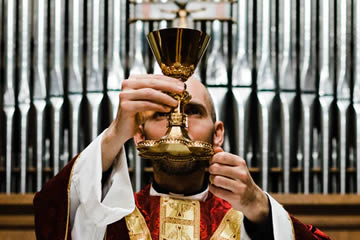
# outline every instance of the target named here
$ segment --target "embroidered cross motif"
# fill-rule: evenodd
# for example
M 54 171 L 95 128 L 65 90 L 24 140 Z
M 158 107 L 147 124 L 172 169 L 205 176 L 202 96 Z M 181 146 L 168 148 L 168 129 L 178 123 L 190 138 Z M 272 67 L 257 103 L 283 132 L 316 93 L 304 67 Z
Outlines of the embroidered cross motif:
M 169 233 L 168 238 L 168 239 L 179 240 L 191 240 L 191 237 L 186 233 L 186 229 L 182 226 L 178 225 L 173 232 Z
M 171 239 L 178 240 L 200 240 L 200 203 L 196 201 L 175 199 L 167 197 L 161 197 L 160 202 L 160 233 L 159 240 L 167 240 Z

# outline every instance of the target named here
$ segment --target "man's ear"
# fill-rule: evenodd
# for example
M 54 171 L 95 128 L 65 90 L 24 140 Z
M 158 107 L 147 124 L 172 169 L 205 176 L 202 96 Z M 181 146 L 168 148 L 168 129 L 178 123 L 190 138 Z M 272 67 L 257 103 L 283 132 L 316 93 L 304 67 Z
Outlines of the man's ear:
M 143 130 L 143 125 L 140 125 L 137 132 L 135 133 L 134 138 L 133 137 L 136 146 L 138 146 L 138 143 L 145 140 L 144 129 Z
M 221 147 L 224 141 L 224 125 L 222 121 L 216 121 L 214 125 L 215 127 L 213 138 L 213 147 Z

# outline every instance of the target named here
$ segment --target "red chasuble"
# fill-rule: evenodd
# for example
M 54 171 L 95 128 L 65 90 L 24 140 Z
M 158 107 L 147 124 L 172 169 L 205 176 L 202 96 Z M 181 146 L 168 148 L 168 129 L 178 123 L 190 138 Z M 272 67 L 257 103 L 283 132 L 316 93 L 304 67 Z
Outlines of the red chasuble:
M 186 206 L 187 203 L 195 202 L 199 202 L 199 222 L 194 224 L 199 224 L 200 235 L 200 239 L 207 240 L 212 237 L 222 221 L 226 213 L 231 209 L 231 205 L 227 202 L 209 193 L 205 202 L 195 201 L 188 201 L 190 200 L 182 201 L 185 205 L 181 205 L 179 215 L 181 214 L 181 211 L 185 211 L 183 206 Z M 135 194 L 136 205 L 144 219 L 151 235 L 152 240 L 159 239 L 161 226 L 165 221 L 164 216 L 161 216 L 161 209 L 162 204 L 160 204 L 161 200 L 166 201 L 179 201 L 169 198 L 165 198 L 157 196 L 149 196 L 150 185 L 148 185 L 138 193 Z M 106 239 L 129 239 L 127 228 L 124 220 L 123 219 L 108 226 Z M 124 233 L 126 229 L 126 235 Z M 189 236 L 192 240 L 192 236 Z
M 216 237 L 220 230 L 225 230 L 234 226 L 225 222 L 231 222 L 235 219 L 239 220 L 238 212 L 233 210 L 230 204 L 210 193 L 204 202 L 186 200 L 179 204 L 171 198 L 152 196 L 149 195 L 150 184 L 141 191 L 135 194 L 136 208 L 135 213 L 112 224 L 107 227 L 105 239 L 117 239 L 121 240 L 130 239 L 129 234 L 133 236 L 139 227 L 148 229 L 152 239 L 157 240 L 167 231 L 184 232 L 191 233 L 199 231 L 201 240 L 210 239 L 222 239 Z M 73 159 L 52 179 L 46 184 L 40 192 L 36 193 L 34 200 L 36 235 L 38 239 L 71 239 L 70 212 L 70 201 L 69 197 L 70 189 L 70 180 L 75 159 Z M 329 239 L 323 233 L 309 225 L 305 225 L 300 222 L 291 216 L 293 224 L 296 239 Z M 189 213 L 189 209 L 194 209 L 194 216 L 193 220 L 186 219 L 188 216 L 181 216 L 184 211 Z M 132 225 L 133 220 L 139 217 L 144 220 L 142 225 Z M 191 230 L 191 224 L 199 226 L 198 230 Z M 180 216 L 184 220 L 179 220 Z M 170 210 L 173 212 L 169 215 Z

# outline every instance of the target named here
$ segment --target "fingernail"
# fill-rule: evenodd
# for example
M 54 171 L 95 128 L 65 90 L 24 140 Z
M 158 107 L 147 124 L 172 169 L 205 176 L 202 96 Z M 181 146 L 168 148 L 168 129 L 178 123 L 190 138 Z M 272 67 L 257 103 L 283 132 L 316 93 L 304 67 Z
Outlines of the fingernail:
M 182 85 L 177 85 L 177 89 L 180 91 L 183 91 L 184 90 L 184 86 Z

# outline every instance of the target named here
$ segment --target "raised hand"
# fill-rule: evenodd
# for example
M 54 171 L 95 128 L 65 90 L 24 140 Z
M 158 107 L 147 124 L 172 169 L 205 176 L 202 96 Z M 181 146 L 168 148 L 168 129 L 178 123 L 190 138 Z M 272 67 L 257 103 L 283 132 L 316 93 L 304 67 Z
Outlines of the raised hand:
M 119 95 L 119 105 L 117 114 L 115 119 L 105 133 L 102 142 L 102 153 L 103 171 L 105 171 L 112 165 L 113 161 L 123 145 L 127 140 L 133 137 L 142 121 L 139 114 L 148 111 L 165 112 L 169 112 L 172 108 L 177 106 L 177 101 L 165 93 L 166 92 L 181 93 L 184 89 L 184 83 L 179 80 L 162 75 L 134 75 L 123 81 L 122 90 Z
M 241 211 L 251 221 L 255 223 L 260 223 L 265 220 L 269 213 L 269 206 L 266 194 L 256 185 L 251 176 L 244 160 L 238 156 L 225 152 L 219 147 L 215 149 L 215 153 L 210 162 L 209 172 L 210 174 L 210 185 L 209 190 L 215 195 L 229 202 L 234 209 Z

